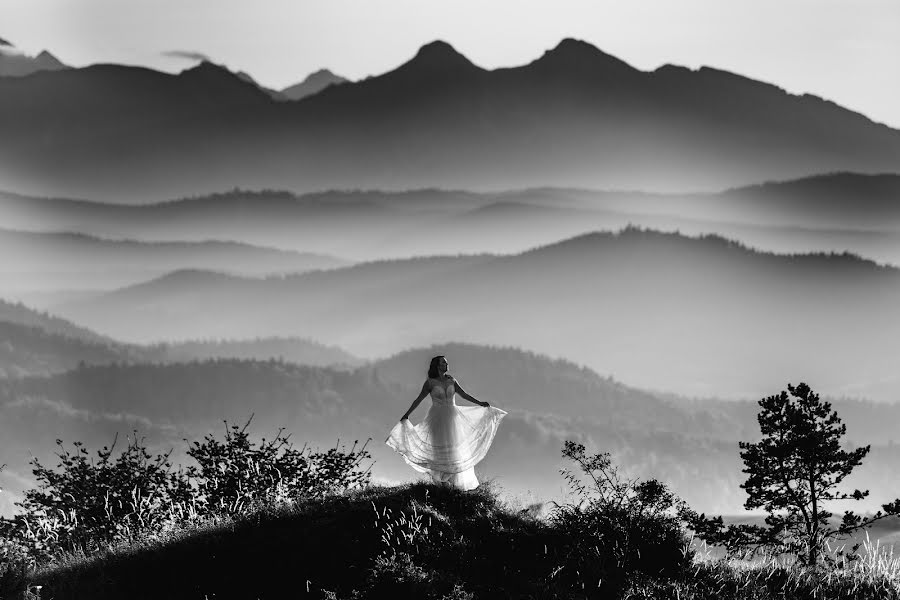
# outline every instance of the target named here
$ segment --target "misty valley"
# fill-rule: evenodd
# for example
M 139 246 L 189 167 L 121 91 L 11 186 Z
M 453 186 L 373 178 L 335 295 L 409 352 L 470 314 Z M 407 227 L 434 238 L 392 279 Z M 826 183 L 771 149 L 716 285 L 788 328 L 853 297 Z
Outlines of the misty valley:
M 454 372 L 467 386 L 511 412 L 481 469 L 513 498 L 545 501 L 565 494 L 558 450 L 567 438 L 610 451 L 630 474 L 661 478 L 697 509 L 739 515 L 743 502 L 737 442 L 755 437 L 755 401 L 790 382 L 809 381 L 834 401 L 853 443 L 875 448 L 851 484 L 873 489 L 871 507 L 890 494 L 897 471 L 896 339 L 900 339 L 900 271 L 894 266 L 900 211 L 889 203 L 900 183 L 880 175 L 881 197 L 870 193 L 863 202 L 882 207 L 880 226 L 859 221 L 851 230 L 839 209 L 852 197 L 844 182 L 871 187 L 873 177 L 844 174 L 704 196 L 673 196 L 546 190 L 485 194 L 425 190 L 405 193 L 361 192 L 309 196 L 241 191 L 137 207 L 6 195 L 0 199 L 4 225 L 4 302 L 0 311 L 4 461 L 4 512 L 10 514 L 18 494 L 30 484 L 28 457 L 51 456 L 56 438 L 99 446 L 135 430 L 158 450 L 170 449 L 183 461 L 185 441 L 254 415 L 253 434 L 266 436 L 282 426 L 313 446 L 373 438 L 374 476 L 386 482 L 409 479 L 403 463 L 379 442 L 418 387 L 423 362 L 436 353 L 454 357 Z M 764 206 L 786 195 L 794 221 L 819 219 L 800 236 L 794 227 L 766 221 Z M 853 255 L 841 250 L 840 227 L 860 241 Z M 864 258 L 863 249 L 878 246 L 881 261 Z M 826 211 L 812 201 L 831 188 Z
M 869 489 L 855 510 L 871 514 L 900 494 L 900 132 L 826 100 L 715 69 L 672 66 L 644 72 L 583 42 L 567 39 L 526 66 L 490 70 L 477 67 L 447 43 L 433 42 L 392 71 L 353 82 L 324 71 L 280 92 L 207 60 L 176 75 L 118 64 L 70 68 L 51 56 L 0 55 L 0 504 L 0 518 L 21 514 L 26 493 L 39 483 L 35 464 L 56 465 L 61 447 L 91 451 L 134 439 L 179 466 L 191 462 L 191 443 L 245 424 L 253 441 L 285 434 L 300 447 L 323 450 L 362 446 L 371 456 L 371 482 L 417 494 L 401 484 L 422 479 L 384 440 L 422 388 L 431 357 L 446 356 L 458 385 L 507 413 L 476 473 L 509 506 L 538 514 L 575 496 L 564 475 L 578 446 L 609 455 L 625 477 L 659 481 L 697 512 L 724 515 L 733 523 L 759 523 L 761 512 L 748 512 L 739 444 L 760 441 L 759 400 L 802 382 L 816 389 L 844 421 L 846 451 L 871 446 L 841 490 Z M 900 541 L 900 521 L 890 517 L 870 532 L 887 549 Z M 448 503 L 483 502 L 474 494 Z

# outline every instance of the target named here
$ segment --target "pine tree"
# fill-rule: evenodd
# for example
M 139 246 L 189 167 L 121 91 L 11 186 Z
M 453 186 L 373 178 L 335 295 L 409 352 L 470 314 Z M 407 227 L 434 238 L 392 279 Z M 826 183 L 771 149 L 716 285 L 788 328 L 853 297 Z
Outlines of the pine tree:
M 870 445 L 847 451 L 841 447 L 846 427 L 828 402 L 824 402 L 804 382 L 795 387 L 789 384 L 788 390 L 759 400 L 760 410 L 757 418 L 762 436 L 758 443 L 740 442 L 741 455 L 748 478 L 741 487 L 749 494 L 744 506 L 750 510 L 762 508 L 767 514 L 766 527 L 742 525 L 724 526 L 720 517 L 708 519 L 702 514 L 695 520 L 694 529 L 709 542 L 723 544 L 731 548 L 764 547 L 775 552 L 795 554 L 802 563 L 813 566 L 818 563 L 829 540 L 842 538 L 885 517 L 900 513 L 900 499 L 882 506 L 883 510 L 865 518 L 849 510 L 844 512 L 840 525 L 834 526 L 830 521 L 834 515 L 828 508 L 832 502 L 845 500 L 860 501 L 869 495 L 868 490 L 843 491 L 841 484 L 869 453 Z

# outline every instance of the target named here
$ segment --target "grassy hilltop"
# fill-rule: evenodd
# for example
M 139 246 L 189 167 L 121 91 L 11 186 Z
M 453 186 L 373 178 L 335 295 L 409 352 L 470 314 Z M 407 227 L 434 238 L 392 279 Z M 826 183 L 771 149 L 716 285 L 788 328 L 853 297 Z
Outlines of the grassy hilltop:
M 488 484 L 473 492 L 419 483 L 395 487 L 370 486 L 320 499 L 267 507 L 236 517 L 224 517 L 114 547 L 105 552 L 69 556 L 28 576 L 28 597 L 45 599 L 180 598 L 238 599 L 251 598 L 524 598 L 786 598 L 900 598 L 896 577 L 870 563 L 845 572 L 810 573 L 771 564 L 749 568 L 719 561 L 706 561 L 687 549 L 689 540 L 643 535 L 635 552 L 624 555 L 613 545 L 598 537 L 593 545 L 572 536 L 558 520 L 537 517 L 535 511 L 501 504 Z M 21 589 L 0 591 L 0 598 L 20 597 Z

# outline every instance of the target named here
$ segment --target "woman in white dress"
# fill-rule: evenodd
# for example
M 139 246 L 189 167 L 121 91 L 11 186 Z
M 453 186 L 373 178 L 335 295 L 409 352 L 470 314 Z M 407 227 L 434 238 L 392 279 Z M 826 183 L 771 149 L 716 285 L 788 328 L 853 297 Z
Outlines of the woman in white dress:
M 387 438 L 386 443 L 402 455 L 407 464 L 417 471 L 429 474 L 433 481 L 450 484 L 465 490 L 475 489 L 479 484 L 474 471 L 474 465 L 484 458 L 494 438 L 500 421 L 508 413 L 475 398 L 466 392 L 455 378 L 447 373 L 448 365 L 445 356 L 435 356 L 431 362 L 427 379 L 423 385 L 420 393 Z M 410 422 L 409 416 L 427 395 L 431 396 L 432 404 L 424 420 L 414 427 Z M 460 406 L 455 403 L 456 393 L 478 406 Z

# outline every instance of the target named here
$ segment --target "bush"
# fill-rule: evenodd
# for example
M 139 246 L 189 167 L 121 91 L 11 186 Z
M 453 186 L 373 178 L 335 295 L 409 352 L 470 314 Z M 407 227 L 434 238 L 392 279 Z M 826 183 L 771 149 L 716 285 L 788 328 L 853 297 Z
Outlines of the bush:
M 281 429 L 273 440 L 254 445 L 247 432 L 250 420 L 242 427 L 226 425 L 225 439 L 221 443 L 209 434 L 201 443 L 194 442 L 188 453 L 199 465 L 173 471 L 168 454 L 152 456 L 136 434 L 117 457 L 113 458 L 116 442 L 96 452 L 96 458 L 78 441 L 71 452 L 57 439 L 59 463 L 55 469 L 47 468 L 36 459 L 30 461 L 39 487 L 26 491 L 24 500 L 17 504 L 23 512 L 9 519 L 0 519 L 0 535 L 16 545 L 17 553 L 24 552 L 31 564 L 46 563 L 66 553 L 87 554 L 142 537 L 146 540 L 177 525 L 209 516 L 242 514 L 260 504 L 315 497 L 365 484 L 369 479 L 369 470 L 359 470 L 360 462 L 370 457 L 364 448 L 345 451 L 335 448 L 322 452 L 294 449 Z
M 151 456 L 142 443 L 135 435 L 116 459 L 112 458 L 116 443 L 97 451 L 97 457 L 94 461 L 82 443 L 74 442 L 74 451 L 69 451 L 61 440 L 57 440 L 59 462 L 58 471 L 45 467 L 36 459 L 32 459 L 33 473 L 38 482 L 38 488 L 25 491 L 25 499 L 17 504 L 24 512 L 8 520 L 0 520 L 0 532 L 24 545 L 35 560 L 46 560 L 62 551 L 82 550 L 91 552 L 99 543 L 130 539 L 135 532 L 158 527 L 170 518 L 169 507 L 187 497 L 189 490 L 181 473 L 172 472 L 167 455 Z
M 602 590 L 618 589 L 630 575 L 638 573 L 655 576 L 673 576 L 684 571 L 693 559 L 682 525 L 688 507 L 662 483 L 654 479 L 643 481 L 622 479 L 607 453 L 587 455 L 583 445 L 566 440 L 562 455 L 576 462 L 581 472 L 561 471 L 580 501 L 556 506 L 550 521 L 568 542 L 554 573 L 554 578 L 567 580 L 571 586 Z
M 0 535 L 0 599 L 11 598 L 19 595 L 26 586 L 28 573 L 34 566 L 34 562 L 29 555 L 26 547 L 14 540 Z
M 305 446 L 297 451 L 282 428 L 271 441 L 264 438 L 258 446 L 250 440 L 247 428 L 252 420 L 252 416 L 243 427 L 226 423 L 225 438 L 221 443 L 209 434 L 200 442 L 193 442 L 188 453 L 199 465 L 187 468 L 186 475 L 196 484 L 193 493 L 199 509 L 204 512 L 240 512 L 257 505 L 303 498 L 318 497 L 368 484 L 371 469 L 359 470 L 361 462 L 371 457 L 363 445 L 358 451 L 355 442 L 350 450 L 342 451 L 336 447 L 323 452 L 311 452 Z

